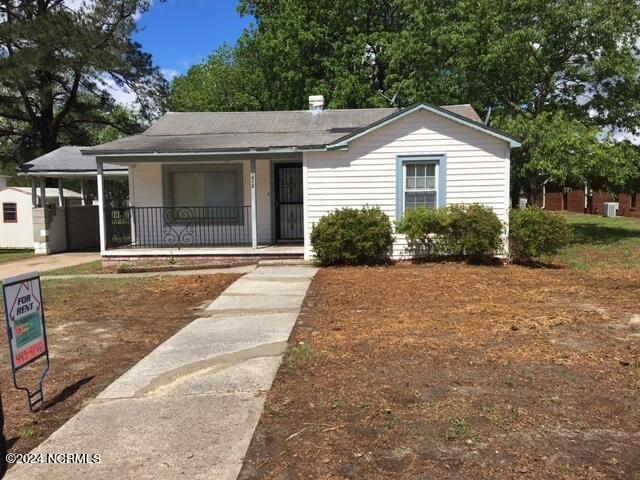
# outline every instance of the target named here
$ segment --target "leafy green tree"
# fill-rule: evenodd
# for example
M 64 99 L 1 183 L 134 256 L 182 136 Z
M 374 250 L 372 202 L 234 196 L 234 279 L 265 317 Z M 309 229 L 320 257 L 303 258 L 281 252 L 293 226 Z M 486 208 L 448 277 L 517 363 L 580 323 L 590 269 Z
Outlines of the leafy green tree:
M 563 0 L 551 2 L 544 0 L 460 0 L 453 2 L 414 2 L 416 22 L 410 22 L 397 50 L 397 66 L 409 79 L 406 87 L 419 96 L 438 98 L 445 101 L 469 100 L 482 112 L 492 107 L 496 125 L 520 137 L 525 147 L 512 153 L 514 194 L 524 189 L 532 199 L 539 191 L 543 181 L 582 185 L 585 181 L 609 189 L 618 189 L 637 178 L 637 154 L 629 146 L 602 138 L 602 129 L 638 133 L 640 124 L 640 58 L 637 41 L 640 35 L 640 8 L 635 0 Z
M 140 114 L 146 118 L 153 117 L 161 106 L 160 102 L 166 90 L 166 82 L 147 54 L 130 38 L 135 29 L 135 15 L 148 9 L 151 0 L 97 0 L 78 2 L 66 0 L 1 0 L 0 5 L 0 140 L 5 158 L 20 161 L 52 150 L 64 143 L 77 143 L 91 134 L 86 130 L 96 126 L 109 126 L 128 133 L 131 122 L 121 116 L 109 114 L 117 107 L 112 92 L 114 88 L 125 87 L 134 93 L 140 105 Z
M 535 194 L 539 192 L 543 183 L 581 187 L 588 183 L 592 188 L 600 188 L 611 191 L 626 191 L 640 175 L 640 163 L 638 159 L 638 148 L 628 142 L 615 142 L 610 135 L 603 139 L 601 131 L 596 125 L 587 125 L 583 122 L 572 118 L 561 111 L 545 112 L 537 116 L 523 115 L 502 118 L 498 123 L 501 127 L 522 139 L 522 148 L 512 151 L 512 179 L 513 197 L 517 198 L 520 188 L 528 192 L 532 204 Z
M 204 110 L 291 109 L 306 108 L 306 97 L 311 94 L 324 94 L 329 108 L 353 108 L 389 106 L 389 99 L 399 90 L 395 103 L 400 107 L 420 100 L 436 104 L 471 103 L 485 116 L 491 107 L 493 123 L 521 137 L 526 148 L 514 152 L 514 187 L 536 195 L 543 181 L 600 183 L 608 188 L 622 188 L 634 174 L 636 151 L 602 135 L 603 130 L 640 134 L 640 7 L 637 0 L 386 0 L 303 1 L 295 0 L 240 0 L 239 12 L 254 17 L 255 25 L 246 30 L 234 48 L 225 47 L 175 81 L 171 101 L 172 109 Z
M 190 68 L 186 75 L 177 77 L 173 82 L 171 88 L 171 93 L 168 105 L 171 111 L 238 111 L 259 110 L 261 106 L 260 90 L 263 85 L 261 73 L 255 69 L 246 67 L 246 62 L 242 63 L 238 58 L 239 50 L 224 45 L 217 50 L 204 62 Z

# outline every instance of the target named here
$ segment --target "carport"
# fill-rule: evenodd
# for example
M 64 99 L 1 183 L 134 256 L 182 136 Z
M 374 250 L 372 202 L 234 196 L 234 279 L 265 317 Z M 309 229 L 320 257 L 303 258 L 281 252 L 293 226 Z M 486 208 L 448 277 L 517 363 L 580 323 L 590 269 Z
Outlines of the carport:
M 82 146 L 65 146 L 37 158 L 18 167 L 19 176 L 31 177 L 31 191 L 33 214 L 34 249 L 36 254 L 48 254 L 68 251 L 89 250 L 99 250 L 99 231 L 98 206 L 93 204 L 97 199 L 97 169 L 95 157 L 81 154 Z M 120 182 L 128 180 L 128 168 L 104 163 L 103 170 L 106 198 L 111 198 L 111 202 L 116 202 L 110 194 L 110 188 L 116 181 Z M 58 205 L 47 205 L 45 201 L 47 179 L 55 179 L 58 189 Z M 79 190 L 81 195 L 81 206 L 69 205 L 64 196 L 64 189 L 71 185 Z

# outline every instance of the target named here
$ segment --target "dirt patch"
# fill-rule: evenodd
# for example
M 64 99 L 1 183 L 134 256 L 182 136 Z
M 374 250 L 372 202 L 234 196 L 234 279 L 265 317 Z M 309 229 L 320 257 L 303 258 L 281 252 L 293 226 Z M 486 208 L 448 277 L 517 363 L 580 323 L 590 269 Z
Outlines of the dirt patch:
M 196 317 L 201 308 L 217 297 L 223 290 L 241 275 L 232 274 L 128 279 L 76 279 L 43 281 L 48 338 L 51 357 L 51 368 L 45 382 L 46 409 L 33 415 L 28 411 L 25 393 L 14 390 L 7 358 L 2 363 L 2 396 L 5 418 L 5 435 L 13 452 L 22 453 L 30 450 L 46 438 L 112 382 L 157 346 Z M 35 375 L 41 371 L 42 363 L 35 363 L 34 367 L 20 372 L 19 380 L 35 386 Z M 7 355 L 8 347 L 5 334 L 1 342 L 2 351 Z
M 640 479 L 640 337 L 627 326 L 631 314 L 640 313 L 640 276 L 637 271 L 599 272 L 596 282 L 588 273 L 515 267 L 477 267 L 454 264 L 434 265 L 399 265 L 387 268 L 322 269 L 315 278 L 290 342 L 292 347 L 276 378 L 244 465 L 240 479 L 317 479 L 538 478 Z

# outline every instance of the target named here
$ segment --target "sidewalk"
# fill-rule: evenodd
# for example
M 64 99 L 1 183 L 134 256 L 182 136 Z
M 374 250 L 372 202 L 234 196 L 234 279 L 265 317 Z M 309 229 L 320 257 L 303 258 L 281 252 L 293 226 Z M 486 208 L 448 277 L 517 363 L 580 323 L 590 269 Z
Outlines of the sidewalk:
M 12 480 L 60 478 L 67 480 L 93 479 L 206 479 L 235 480 L 263 408 L 266 393 L 273 381 L 308 287 L 317 269 L 307 266 L 270 266 L 257 268 L 234 283 L 207 308 L 207 317 L 197 319 L 165 342 L 102 392 L 99 396 L 37 448 L 32 453 L 73 453 L 100 454 L 100 464 L 46 464 L 16 465 L 5 478 Z
M 37 256 L 15 261 L 8 262 L 0 264 L 0 279 L 18 275 L 35 271 L 42 272 L 69 267 L 98 260 L 101 258 L 99 253 L 91 252 L 69 252 L 57 254 Z

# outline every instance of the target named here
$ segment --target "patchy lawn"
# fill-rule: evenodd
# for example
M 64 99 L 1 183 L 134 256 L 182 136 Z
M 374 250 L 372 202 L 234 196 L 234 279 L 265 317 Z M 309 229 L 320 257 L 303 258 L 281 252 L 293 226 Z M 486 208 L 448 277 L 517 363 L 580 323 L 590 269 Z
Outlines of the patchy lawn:
M 516 267 L 477 267 L 457 264 L 399 265 L 393 267 L 321 269 L 314 279 L 290 342 L 291 348 L 268 395 L 265 410 L 251 444 L 240 479 L 380 479 L 475 478 L 640 479 L 640 334 L 632 332 L 628 325 L 631 315 L 640 313 L 640 275 L 632 270 L 600 271 L 598 275 L 566 269 L 559 270 Z
M 204 302 L 212 300 L 241 275 L 227 274 L 216 275 L 122 279 L 57 279 L 43 282 L 47 334 L 51 358 L 51 369 L 45 381 L 46 410 L 33 414 L 28 412 L 25 393 L 14 390 L 10 372 L 6 334 L 2 335 L 0 348 L 4 357 L 0 363 L 2 381 L 2 396 L 5 418 L 5 435 L 13 452 L 24 453 L 39 444 L 107 386 L 162 342 L 195 318 Z M 44 362 L 38 361 L 35 368 L 19 372 L 20 380 L 33 386 Z
M 48 271 L 43 273 L 43 276 L 56 276 L 67 275 L 90 274 L 115 273 L 115 269 L 104 269 L 102 265 L 102 259 L 93 261 L 73 266 Z
M 556 256 L 545 260 L 566 265 L 574 269 L 586 271 L 593 269 L 612 268 L 640 268 L 640 219 L 620 217 L 614 218 L 609 218 L 593 215 L 565 214 L 574 231 L 574 243 L 564 249 Z
M 0 249 L 0 263 L 4 263 L 23 259 L 33 257 L 35 252 L 32 250 L 8 250 Z

